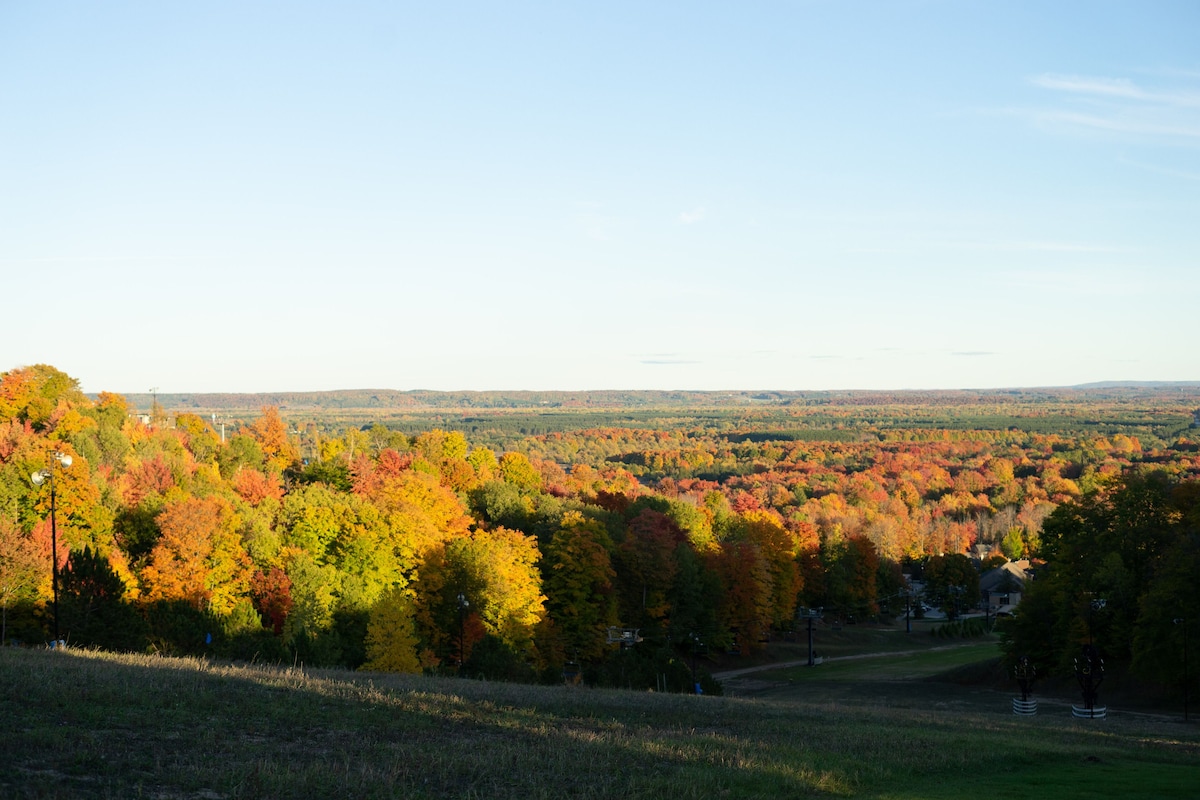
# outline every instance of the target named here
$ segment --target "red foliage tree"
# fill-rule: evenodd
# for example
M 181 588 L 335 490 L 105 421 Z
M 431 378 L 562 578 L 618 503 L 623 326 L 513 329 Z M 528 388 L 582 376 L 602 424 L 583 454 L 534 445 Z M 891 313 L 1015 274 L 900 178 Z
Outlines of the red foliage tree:
M 257 571 L 251 578 L 251 599 L 254 606 L 266 624 L 278 635 L 282 634 L 287 617 L 293 607 L 293 599 L 291 594 L 292 582 L 285 572 L 278 567 L 272 567 L 268 572 Z

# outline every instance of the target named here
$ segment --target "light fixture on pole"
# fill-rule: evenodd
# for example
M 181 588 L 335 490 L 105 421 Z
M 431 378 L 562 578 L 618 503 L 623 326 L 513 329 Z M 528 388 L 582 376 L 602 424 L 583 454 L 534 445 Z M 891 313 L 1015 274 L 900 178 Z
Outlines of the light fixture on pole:
M 35 486 L 41 486 L 44 482 L 49 482 L 50 490 L 50 516 L 51 520 L 53 617 L 53 628 L 54 638 L 52 646 L 56 648 L 61 646 L 58 612 L 58 579 L 56 513 L 56 492 L 54 478 L 54 465 L 56 461 L 64 471 L 72 465 L 72 456 L 59 452 L 55 452 L 49 467 L 34 472 L 30 477 Z
M 460 654 L 459 665 L 459 673 L 462 674 L 465 663 L 465 618 L 466 610 L 469 606 L 469 602 L 465 595 L 461 593 L 457 596 L 459 615 L 460 630 L 459 645 Z

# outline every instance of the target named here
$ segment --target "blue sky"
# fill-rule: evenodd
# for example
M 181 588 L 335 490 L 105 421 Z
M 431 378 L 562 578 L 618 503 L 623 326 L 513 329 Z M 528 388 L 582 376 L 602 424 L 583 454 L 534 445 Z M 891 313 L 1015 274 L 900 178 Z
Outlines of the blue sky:
M 969 388 L 1064 385 L 1097 380 L 1200 380 L 1200 5 L 1193 2 L 912 2 L 664 3 L 0 3 L 0 369 L 48 362 L 80 379 L 85 390 L 189 392 L 344 389 L 726 389 Z

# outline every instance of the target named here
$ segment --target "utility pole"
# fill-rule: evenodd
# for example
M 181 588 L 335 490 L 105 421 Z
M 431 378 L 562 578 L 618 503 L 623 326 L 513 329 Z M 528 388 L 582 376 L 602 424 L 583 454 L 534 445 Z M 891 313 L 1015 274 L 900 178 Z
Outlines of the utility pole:
M 817 608 L 815 609 L 808 608 L 800 610 L 797 617 L 803 617 L 807 622 L 808 656 L 807 666 L 815 666 L 817 663 L 815 656 L 814 645 L 814 622 L 823 617 L 823 608 Z

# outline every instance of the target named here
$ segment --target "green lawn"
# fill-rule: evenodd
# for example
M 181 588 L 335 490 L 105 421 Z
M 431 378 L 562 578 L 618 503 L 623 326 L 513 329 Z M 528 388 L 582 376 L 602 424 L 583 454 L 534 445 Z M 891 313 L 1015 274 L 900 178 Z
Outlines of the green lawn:
M 1003 705 L 908 705 L 850 691 L 861 684 L 849 680 L 806 683 L 807 695 L 776 699 L 697 697 L 559 687 L 533 687 L 448 679 L 216 665 L 191 659 L 0 649 L 0 797 L 312 798 L 317 797 L 396 798 L 732 797 L 998 798 L 1195 797 L 1200 786 L 1200 737 L 1196 726 L 1142 716 L 1078 723 L 1060 709 L 1032 719 L 1015 718 Z M 940 684 L 925 680 L 907 683 L 923 692 Z M 924 654 L 942 660 L 950 650 Z
M 797 681 L 880 680 L 913 680 L 923 678 L 965 665 L 999 657 L 1000 653 L 997 641 L 990 639 L 948 643 L 944 640 L 933 640 L 938 643 L 931 647 L 914 651 L 904 650 L 877 653 L 830 657 L 816 667 L 798 666 L 755 673 L 756 677 L 774 680 Z

